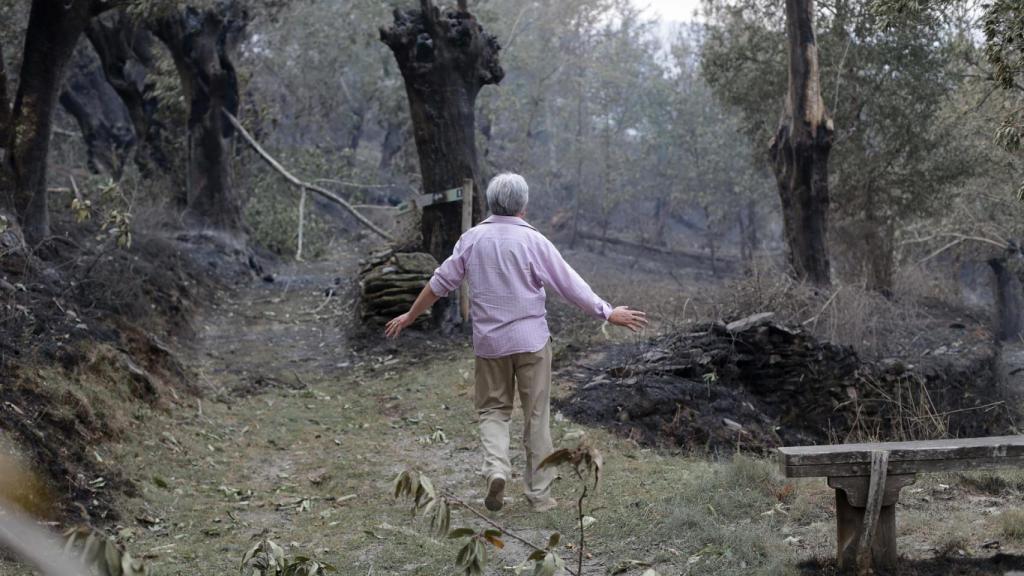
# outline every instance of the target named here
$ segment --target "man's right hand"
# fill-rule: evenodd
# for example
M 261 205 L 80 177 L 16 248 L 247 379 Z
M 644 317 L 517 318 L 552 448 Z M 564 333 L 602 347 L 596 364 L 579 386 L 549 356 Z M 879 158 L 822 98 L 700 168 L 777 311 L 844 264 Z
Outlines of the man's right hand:
M 411 325 L 414 319 L 410 313 L 405 313 L 393 319 L 387 323 L 385 330 L 386 337 L 391 338 L 395 338 L 406 328 Z
M 634 332 L 638 332 L 647 326 L 648 321 L 644 312 L 637 310 L 632 310 L 627 306 L 620 306 L 613 309 L 607 320 L 612 324 L 619 326 L 625 327 Z

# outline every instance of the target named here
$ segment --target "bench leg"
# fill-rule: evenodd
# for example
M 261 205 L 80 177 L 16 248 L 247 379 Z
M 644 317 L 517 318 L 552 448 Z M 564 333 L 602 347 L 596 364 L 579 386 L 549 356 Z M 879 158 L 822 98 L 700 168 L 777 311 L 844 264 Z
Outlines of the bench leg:
M 870 476 L 860 477 L 828 477 L 828 485 L 835 489 L 837 533 L 837 562 L 842 573 L 855 573 L 858 569 L 857 552 L 865 530 L 864 522 L 870 489 Z M 913 484 L 916 478 L 914 474 L 886 475 L 881 496 L 881 504 L 871 543 L 871 563 L 876 571 L 880 573 L 894 572 L 897 564 L 897 554 L 895 520 L 896 513 L 895 509 L 901 488 Z
M 843 489 L 836 489 L 837 549 L 837 558 L 840 570 L 845 573 L 855 571 L 857 567 L 857 556 L 858 546 L 864 526 L 865 508 L 851 505 Z M 895 504 L 881 506 L 871 548 L 872 563 L 875 569 L 884 572 L 894 571 L 897 564 L 896 531 L 895 526 Z

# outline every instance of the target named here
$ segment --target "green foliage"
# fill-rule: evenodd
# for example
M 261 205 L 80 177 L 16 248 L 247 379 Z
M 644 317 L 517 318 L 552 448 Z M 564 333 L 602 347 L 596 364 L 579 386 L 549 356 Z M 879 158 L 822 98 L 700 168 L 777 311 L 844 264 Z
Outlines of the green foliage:
M 284 571 L 286 564 L 285 554 L 283 548 L 274 542 L 264 538 L 260 540 L 248 550 L 242 558 L 241 571 L 242 576 L 276 576 Z
M 82 527 L 69 530 L 65 534 L 66 541 L 64 549 L 66 554 L 75 553 L 82 565 L 88 567 L 97 576 L 145 576 L 150 573 L 148 568 L 142 561 L 134 559 L 131 554 L 118 545 L 114 540 L 89 528 Z
M 487 563 L 487 553 L 488 545 L 502 550 L 506 545 L 501 538 L 503 530 L 495 528 L 496 524 L 491 523 L 492 527 L 478 530 L 469 527 L 451 528 L 451 509 L 453 504 L 469 509 L 467 504 L 453 497 L 439 493 L 429 478 L 418 471 L 408 469 L 399 473 L 393 481 L 392 491 L 395 498 L 406 498 L 412 500 L 412 516 L 420 513 L 430 518 L 430 531 L 433 537 L 454 540 L 465 539 L 455 558 L 456 568 L 468 576 L 483 576 Z M 537 548 L 524 564 L 516 569 L 518 575 L 532 564 L 535 575 L 551 576 L 564 564 L 554 551 L 560 539 L 559 533 L 555 533 L 549 538 L 548 547 L 544 549 Z M 484 518 L 482 513 L 476 512 L 477 517 Z M 555 567 L 551 572 L 548 567 Z
M 283 548 L 274 542 L 266 538 L 262 538 L 249 549 L 243 557 L 241 565 L 241 576 L 324 576 L 337 571 L 333 565 L 303 556 L 297 556 L 290 560 L 286 556 Z
M 837 262 L 856 280 L 864 258 L 887 258 L 893 252 L 897 225 L 909 219 L 941 215 L 958 186 L 975 172 L 977 151 L 949 135 L 960 119 L 945 113 L 951 94 L 955 94 L 965 72 L 956 57 L 965 49 L 964 36 L 954 27 L 936 26 L 924 18 L 908 19 L 901 28 L 889 28 L 873 9 L 870 0 L 844 0 L 830 5 L 817 4 L 816 27 L 822 94 L 836 129 L 829 165 L 834 235 L 848 257 Z M 715 95 L 740 113 L 743 131 L 750 137 L 756 153 L 767 159 L 766 146 L 776 129 L 787 87 L 787 45 L 784 14 L 776 4 L 759 0 L 705 1 L 709 21 L 701 55 L 701 67 Z

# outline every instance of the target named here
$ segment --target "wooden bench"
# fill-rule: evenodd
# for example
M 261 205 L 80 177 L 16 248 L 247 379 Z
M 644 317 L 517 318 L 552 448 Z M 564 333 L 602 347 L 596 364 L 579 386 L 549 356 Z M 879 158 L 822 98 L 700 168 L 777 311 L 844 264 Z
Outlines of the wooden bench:
M 840 570 L 847 571 L 855 568 L 863 574 L 873 568 L 883 571 L 894 570 L 897 560 L 895 517 L 895 508 L 901 489 L 915 482 L 917 473 L 992 469 L 1024 466 L 1024 436 L 993 437 L 942 440 L 787 447 L 777 449 L 782 474 L 788 478 L 826 477 L 829 486 L 835 489 L 837 534 L 837 560 Z

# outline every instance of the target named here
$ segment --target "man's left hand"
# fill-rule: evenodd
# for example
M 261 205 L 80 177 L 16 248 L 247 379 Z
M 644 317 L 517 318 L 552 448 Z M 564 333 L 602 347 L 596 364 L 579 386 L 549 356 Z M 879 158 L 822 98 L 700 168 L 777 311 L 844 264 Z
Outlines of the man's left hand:
M 634 332 L 638 332 L 647 326 L 648 321 L 644 312 L 631 309 L 627 306 L 615 307 L 607 320 L 609 323 L 627 328 Z

